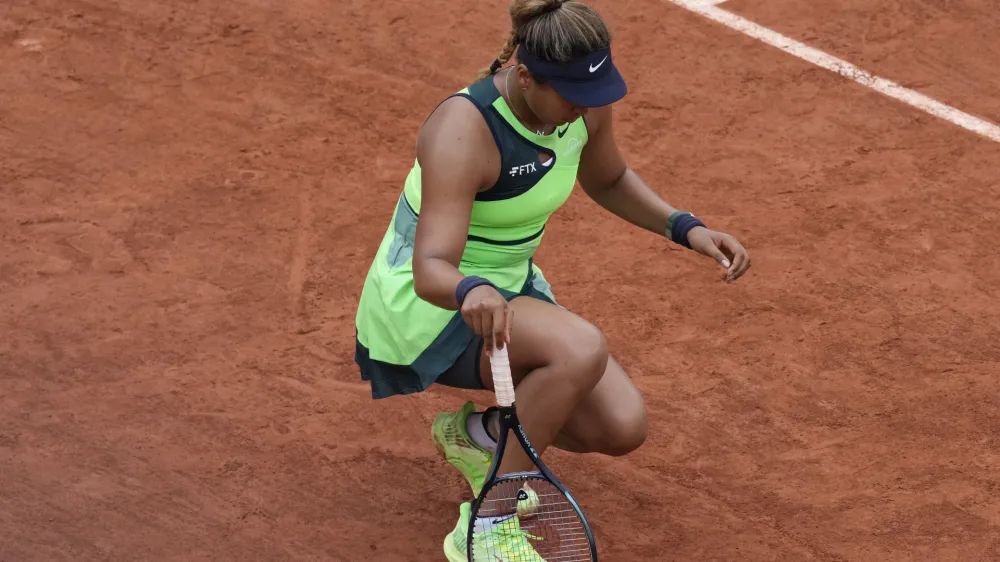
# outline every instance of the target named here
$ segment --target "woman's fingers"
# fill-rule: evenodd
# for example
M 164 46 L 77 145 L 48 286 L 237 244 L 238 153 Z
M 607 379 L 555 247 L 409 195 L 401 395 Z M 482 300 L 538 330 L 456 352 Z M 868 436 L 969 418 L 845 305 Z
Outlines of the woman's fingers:
M 494 317 L 492 309 L 484 304 L 478 315 L 479 317 L 479 330 L 477 333 L 484 338 L 485 346 L 489 349 L 493 350 L 493 338 L 494 328 L 493 330 Z
M 514 311 L 514 307 L 508 303 L 507 307 L 507 311 L 505 327 L 504 338 L 505 343 L 510 344 L 510 334 L 512 326 L 513 320 Z

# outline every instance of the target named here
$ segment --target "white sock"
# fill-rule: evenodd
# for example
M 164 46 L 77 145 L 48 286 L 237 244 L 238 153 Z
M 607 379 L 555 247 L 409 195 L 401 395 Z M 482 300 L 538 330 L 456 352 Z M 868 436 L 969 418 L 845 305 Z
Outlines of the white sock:
M 469 415 L 467 419 L 467 431 L 470 437 L 476 444 L 485 449 L 491 451 L 496 451 L 497 442 L 491 437 L 484 426 L 484 412 L 477 412 Z
M 507 515 L 488 517 L 479 516 L 475 518 L 473 532 L 476 534 L 482 533 L 493 530 L 495 528 L 502 528 L 503 525 L 514 517 L 514 514 L 507 514 Z

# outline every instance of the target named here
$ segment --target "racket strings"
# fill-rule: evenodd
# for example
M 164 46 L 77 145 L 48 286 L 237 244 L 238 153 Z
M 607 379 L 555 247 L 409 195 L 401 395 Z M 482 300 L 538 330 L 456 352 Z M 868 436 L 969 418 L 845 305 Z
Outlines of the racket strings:
M 500 560 L 515 562 L 592 562 L 591 546 L 585 526 L 578 513 L 562 492 L 550 482 L 537 476 L 526 476 L 506 479 L 499 482 L 490 490 L 474 517 L 474 532 L 472 546 L 472 560 L 476 562 Z

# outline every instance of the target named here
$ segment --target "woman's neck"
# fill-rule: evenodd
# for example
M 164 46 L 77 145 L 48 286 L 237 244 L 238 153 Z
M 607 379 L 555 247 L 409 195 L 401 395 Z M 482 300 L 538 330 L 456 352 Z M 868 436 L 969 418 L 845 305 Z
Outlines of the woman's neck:
M 504 78 L 505 89 L 507 92 L 507 102 L 511 107 L 517 119 L 521 122 L 524 127 L 540 135 L 546 135 L 551 134 L 555 130 L 548 130 L 548 126 L 540 121 L 529 108 L 524 98 L 522 91 L 516 87 L 515 77 L 510 75 L 514 73 L 515 67 L 511 67 Z

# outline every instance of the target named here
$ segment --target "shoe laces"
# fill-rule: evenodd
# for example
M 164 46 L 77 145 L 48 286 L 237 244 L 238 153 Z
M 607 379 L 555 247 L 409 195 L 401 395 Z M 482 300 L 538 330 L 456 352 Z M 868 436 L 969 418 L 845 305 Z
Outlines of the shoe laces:
M 514 544 L 527 541 L 529 539 L 542 542 L 543 538 L 529 533 L 521 528 L 519 523 L 512 523 L 517 520 L 514 518 L 511 525 L 506 523 L 495 526 L 491 529 L 483 533 L 484 537 L 489 535 L 495 539 L 494 544 L 503 544 L 509 548 Z M 528 546 L 534 550 L 530 542 L 528 542 Z M 520 550 L 524 547 L 522 547 L 516 550 Z

